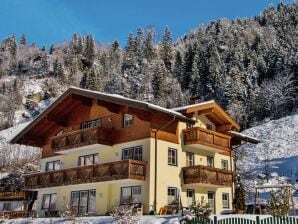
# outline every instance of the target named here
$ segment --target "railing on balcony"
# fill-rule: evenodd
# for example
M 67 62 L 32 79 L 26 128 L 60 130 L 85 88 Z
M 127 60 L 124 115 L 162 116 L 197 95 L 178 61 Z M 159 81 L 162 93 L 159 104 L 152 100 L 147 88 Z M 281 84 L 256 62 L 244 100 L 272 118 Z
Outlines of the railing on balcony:
M 108 181 L 126 179 L 145 180 L 146 162 L 142 161 L 130 160 L 124 160 L 122 161 L 114 162 L 94 165 L 84 166 L 61 170 L 39 173 L 25 176 L 25 187 L 28 189 L 42 188 L 58 186 L 78 184 L 87 183 Z
M 51 140 L 51 146 L 54 152 L 85 146 L 95 144 L 113 145 L 112 144 L 112 132 L 110 129 L 106 129 L 99 127 L 93 127 L 95 128 L 90 128 L 78 130 L 70 132 L 57 136 L 52 137 Z
M 226 151 L 230 151 L 230 143 L 231 137 L 227 135 L 217 132 L 210 130 L 197 127 L 193 127 L 195 128 L 188 128 L 184 130 L 184 145 L 200 144 L 215 148 Z
M 19 192 L 0 192 L 0 201 L 3 200 L 1 201 L 6 200 L 21 200 L 25 199 L 26 195 L 25 192 L 21 191 Z
M 0 217 L 7 218 L 21 218 L 36 217 L 36 212 L 34 211 L 0 211 Z
M 184 183 L 185 184 L 191 184 L 195 183 L 217 185 L 225 186 L 230 187 L 232 186 L 233 176 L 233 172 L 231 171 L 219 169 L 216 168 L 199 165 L 195 166 L 187 167 L 182 168 Z

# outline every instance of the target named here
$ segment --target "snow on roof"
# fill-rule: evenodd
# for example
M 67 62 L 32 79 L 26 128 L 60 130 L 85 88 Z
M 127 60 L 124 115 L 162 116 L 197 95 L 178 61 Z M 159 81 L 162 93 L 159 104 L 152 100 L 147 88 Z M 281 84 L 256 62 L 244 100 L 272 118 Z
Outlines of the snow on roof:
M 168 109 L 154 104 L 143 101 L 133 99 L 125 97 L 121 95 L 117 94 L 113 94 L 105 93 L 97 91 L 89 90 L 76 87 L 73 87 L 72 85 L 71 89 L 75 89 L 80 91 L 89 92 L 95 94 L 104 95 L 102 96 L 107 96 L 124 100 L 131 102 L 139 103 L 145 105 L 150 109 L 151 109 L 174 115 L 175 116 L 177 116 L 186 120 L 191 120 L 182 114 L 172 109 Z
M 179 111 L 188 109 L 189 108 L 203 105 L 211 103 L 215 103 L 215 100 L 210 100 L 208 101 L 207 101 L 195 104 L 187 105 L 181 107 L 171 108 L 171 110 L 175 111 Z
M 238 137 L 239 139 L 247 141 L 253 143 L 259 143 L 262 141 L 258 139 L 245 134 L 234 131 L 227 131 L 235 137 Z

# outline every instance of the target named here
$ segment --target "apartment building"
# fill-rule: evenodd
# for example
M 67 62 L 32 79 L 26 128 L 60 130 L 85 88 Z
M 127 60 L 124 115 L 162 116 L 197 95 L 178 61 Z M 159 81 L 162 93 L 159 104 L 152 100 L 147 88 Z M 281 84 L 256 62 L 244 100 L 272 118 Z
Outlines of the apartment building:
M 34 120 L 10 141 L 14 143 L 42 147 L 41 172 L 25 176 L 25 189 L 38 191 L 37 206 L 37 214 L 42 217 L 50 213 L 57 214 L 63 212 L 68 205 L 79 215 L 105 215 L 116 205 L 135 203 L 139 205 L 143 213 L 147 214 L 152 210 L 158 211 L 172 204 L 178 203 L 185 207 L 203 198 L 209 203 L 213 213 L 218 214 L 232 209 L 233 185 L 233 146 L 238 145 L 243 141 L 250 141 L 255 143 L 254 140 L 236 133 L 241 127 L 214 101 L 210 101 L 172 109 L 167 109 L 148 103 L 134 100 L 113 94 L 108 94 L 71 87 Z

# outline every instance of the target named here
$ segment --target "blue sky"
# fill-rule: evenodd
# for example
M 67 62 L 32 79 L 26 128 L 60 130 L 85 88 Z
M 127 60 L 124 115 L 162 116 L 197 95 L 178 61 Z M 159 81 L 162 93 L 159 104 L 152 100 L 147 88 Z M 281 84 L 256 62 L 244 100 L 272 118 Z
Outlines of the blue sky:
M 200 25 L 216 19 L 223 18 L 251 17 L 258 14 L 271 3 L 275 5 L 281 0 L 175 0 L 68 0 L 0 0 L 0 40 L 14 34 L 19 38 L 23 33 L 26 34 L 28 43 L 35 42 L 38 47 L 44 45 L 48 46 L 52 43 L 61 43 L 70 39 L 74 32 L 84 35 L 92 33 L 97 41 L 102 42 L 111 42 L 117 38 L 123 46 L 126 42 L 127 38 L 129 32 L 136 32 L 137 27 L 141 27 L 154 26 L 158 33 L 161 34 L 164 26 L 168 25 L 173 34 L 174 39 L 187 33 Z

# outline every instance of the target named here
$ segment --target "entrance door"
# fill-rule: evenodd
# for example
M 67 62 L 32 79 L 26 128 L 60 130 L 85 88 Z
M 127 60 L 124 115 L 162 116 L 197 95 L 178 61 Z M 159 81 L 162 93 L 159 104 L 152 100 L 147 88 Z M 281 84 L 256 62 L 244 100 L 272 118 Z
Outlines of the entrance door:
M 215 214 L 216 210 L 215 209 L 215 192 L 208 192 L 208 203 L 210 207 L 212 214 Z

